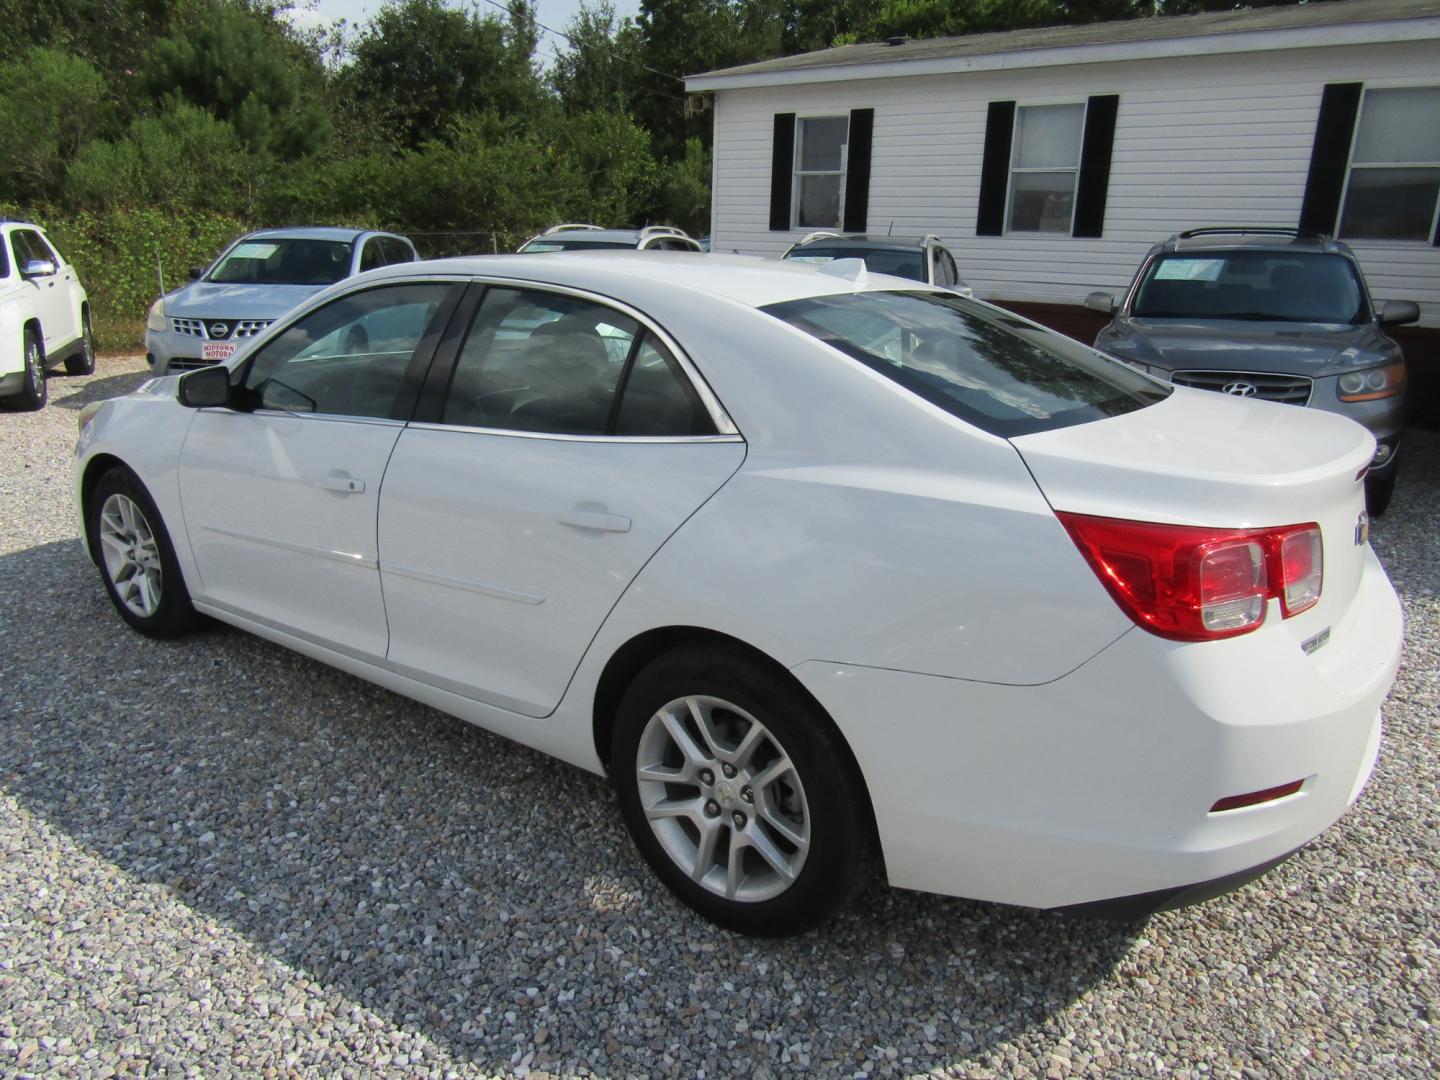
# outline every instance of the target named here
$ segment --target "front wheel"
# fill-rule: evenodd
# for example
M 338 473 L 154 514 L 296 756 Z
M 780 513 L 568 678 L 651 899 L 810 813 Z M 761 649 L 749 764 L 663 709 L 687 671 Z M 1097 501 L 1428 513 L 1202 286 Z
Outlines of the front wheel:
M 1398 460 L 1378 475 L 1372 474 L 1365 479 L 1365 495 L 1367 512 L 1371 518 L 1377 518 L 1384 514 L 1392 499 L 1398 473 Z
M 621 702 L 613 737 L 611 765 L 626 825 L 653 871 L 682 901 L 710 920 L 737 931 L 765 936 L 793 934 L 822 922 L 847 901 L 869 876 L 872 829 L 863 785 L 836 732 L 816 703 L 788 678 L 740 652 L 721 648 L 683 648 L 659 658 L 636 678 Z
M 24 334 L 23 343 L 24 378 L 21 390 L 16 396 L 24 408 L 34 411 L 43 408 L 48 400 L 48 385 L 46 377 L 44 356 L 38 335 L 32 330 L 27 329 Z
M 93 374 L 95 367 L 95 357 L 93 333 L 88 307 L 82 313 L 82 333 L 79 351 L 68 357 L 65 361 L 66 374 L 72 376 L 84 376 Z
M 193 629 L 202 620 L 192 605 L 175 556 L 173 546 L 154 503 L 136 477 L 124 468 L 113 468 L 99 480 L 89 503 L 89 532 L 96 546 L 101 575 L 111 600 L 121 617 L 133 628 L 149 636 L 160 638 L 174 637 Z

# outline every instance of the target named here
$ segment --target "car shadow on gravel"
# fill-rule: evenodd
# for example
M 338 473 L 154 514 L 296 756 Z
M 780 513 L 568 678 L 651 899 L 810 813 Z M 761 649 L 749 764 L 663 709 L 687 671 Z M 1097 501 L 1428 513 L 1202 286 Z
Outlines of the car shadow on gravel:
M 0 555 L 0 654 L 8 658 L 0 723 L 0 784 L 24 806 L 90 852 L 229 925 L 267 953 L 484 1069 L 503 1072 L 531 1053 L 529 1068 L 561 1072 L 750 1074 L 757 1063 L 831 1071 L 918 1072 L 967 1060 L 1056 1012 L 1108 975 L 1139 929 L 876 887 L 836 922 L 796 940 L 746 939 L 715 928 L 682 909 L 651 877 L 622 828 L 609 784 L 244 633 L 218 627 L 176 642 L 153 642 L 129 631 L 114 614 L 77 540 Z
M 127 394 L 151 377 L 147 371 L 102 376 L 77 385 L 52 376 L 50 383 L 51 406 L 77 411 L 92 402 L 107 400 Z

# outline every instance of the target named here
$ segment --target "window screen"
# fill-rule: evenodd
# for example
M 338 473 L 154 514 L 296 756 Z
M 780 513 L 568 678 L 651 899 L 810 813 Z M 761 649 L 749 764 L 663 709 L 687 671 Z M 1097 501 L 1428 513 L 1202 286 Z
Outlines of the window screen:
M 1355 135 L 1347 186 L 1342 210 L 1340 232 L 1342 237 L 1427 241 L 1434 235 L 1437 200 L 1440 195 L 1440 88 L 1366 90 Z
M 838 228 L 842 225 L 849 128 L 849 116 L 801 118 L 797 120 L 794 180 L 794 226 L 810 228 Z
M 1013 142 L 1008 227 L 1010 231 L 1071 233 L 1076 185 L 1080 164 L 1085 105 L 1074 104 L 1020 107 L 1016 113 L 1016 128 Z

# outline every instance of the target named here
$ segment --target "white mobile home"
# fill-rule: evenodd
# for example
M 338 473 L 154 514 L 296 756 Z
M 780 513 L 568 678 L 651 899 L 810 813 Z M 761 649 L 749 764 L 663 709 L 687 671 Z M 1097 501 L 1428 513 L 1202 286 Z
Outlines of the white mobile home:
M 1182 229 L 1211 225 L 1293 225 L 1337 235 L 1357 250 L 1376 298 L 1420 301 L 1423 327 L 1440 329 L 1440 0 L 1350 0 L 1342 2 L 844 47 L 694 75 L 685 82 L 714 115 L 713 250 L 776 255 L 811 228 L 942 235 L 977 294 L 1053 322 L 1092 289 L 1123 290 L 1150 245 Z

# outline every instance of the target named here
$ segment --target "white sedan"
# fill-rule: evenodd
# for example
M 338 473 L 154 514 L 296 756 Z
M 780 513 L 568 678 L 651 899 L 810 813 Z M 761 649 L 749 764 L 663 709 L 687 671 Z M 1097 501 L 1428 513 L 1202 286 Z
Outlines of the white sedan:
M 629 829 L 653 870 L 684 902 L 723 925 L 764 935 L 793 932 L 829 916 L 879 865 L 894 886 L 1023 905 L 1139 912 L 1199 899 L 1253 877 L 1332 825 L 1360 793 L 1379 751 L 1381 703 L 1394 679 L 1402 634 L 1398 601 L 1368 542 L 1362 483 L 1375 443 L 1363 428 L 1339 416 L 1167 386 L 1000 309 L 840 261 L 821 269 L 733 257 L 599 253 L 540 259 L 516 256 L 396 265 L 337 284 L 285 317 L 226 365 L 161 379 L 82 414 L 74 477 L 87 545 L 119 614 L 140 632 L 169 637 L 213 616 L 614 780 Z

